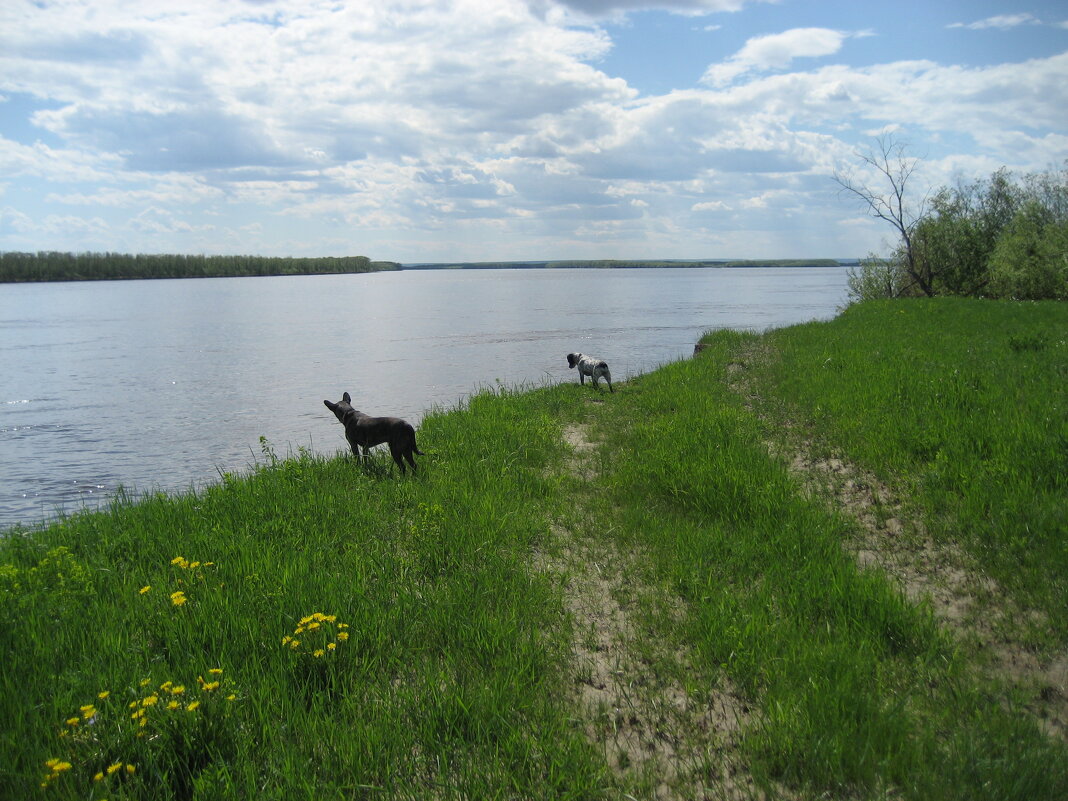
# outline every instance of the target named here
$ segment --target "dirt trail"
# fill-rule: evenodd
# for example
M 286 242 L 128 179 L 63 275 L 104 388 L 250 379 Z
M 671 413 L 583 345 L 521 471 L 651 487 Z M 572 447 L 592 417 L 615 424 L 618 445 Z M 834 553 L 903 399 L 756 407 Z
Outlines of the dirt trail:
M 785 462 L 811 493 L 825 498 L 835 508 L 853 518 L 858 524 L 856 537 L 843 545 L 854 553 L 860 565 L 881 568 L 915 602 L 929 601 L 937 619 L 962 641 L 976 650 L 988 674 L 1030 692 L 1032 699 L 1028 707 L 1048 734 L 1068 740 L 1068 652 L 1043 662 L 1020 637 L 1029 624 L 1043 624 L 1041 612 L 1019 609 L 1007 599 L 995 580 L 984 573 L 974 560 L 954 544 L 935 543 L 928 535 L 922 521 L 911 515 L 902 499 L 870 473 L 840 457 L 816 455 L 816 445 L 788 423 L 785 435 L 767 443 L 770 452 Z M 767 419 L 750 377 L 750 367 L 771 355 L 758 345 L 728 365 L 728 383 L 754 413 Z
M 738 767 L 738 740 L 749 713 L 742 699 L 730 690 L 705 688 L 689 694 L 677 677 L 688 675 L 687 654 L 645 630 L 640 605 L 670 603 L 666 594 L 635 579 L 640 554 L 622 552 L 609 537 L 593 536 L 587 527 L 605 527 L 606 520 L 588 520 L 581 511 L 553 524 L 558 547 L 543 567 L 563 577 L 566 607 L 574 622 L 574 693 L 582 727 L 591 741 L 603 748 L 607 762 L 619 786 L 639 793 L 638 797 L 666 801 L 683 799 L 750 799 L 759 796 L 748 774 Z M 582 427 L 570 426 L 563 433 L 573 452 L 566 467 L 569 475 L 586 483 L 597 479 L 596 448 Z

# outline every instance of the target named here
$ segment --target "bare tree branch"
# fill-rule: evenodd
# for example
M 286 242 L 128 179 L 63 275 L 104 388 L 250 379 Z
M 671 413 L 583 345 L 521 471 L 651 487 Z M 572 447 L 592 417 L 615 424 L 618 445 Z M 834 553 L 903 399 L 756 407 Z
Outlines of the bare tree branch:
M 880 175 L 880 183 L 886 187 L 880 190 L 836 170 L 833 177 L 843 191 L 858 198 L 865 206 L 870 215 L 891 225 L 897 232 L 902 242 L 905 271 L 916 285 L 927 295 L 934 294 L 931 279 L 917 260 L 913 245 L 913 234 L 918 223 L 925 216 L 929 192 L 925 193 L 918 206 L 913 207 L 908 200 L 909 184 L 921 159 L 907 156 L 907 143 L 895 140 L 892 134 L 878 137 L 874 148 L 865 153 L 857 153 L 861 161 Z

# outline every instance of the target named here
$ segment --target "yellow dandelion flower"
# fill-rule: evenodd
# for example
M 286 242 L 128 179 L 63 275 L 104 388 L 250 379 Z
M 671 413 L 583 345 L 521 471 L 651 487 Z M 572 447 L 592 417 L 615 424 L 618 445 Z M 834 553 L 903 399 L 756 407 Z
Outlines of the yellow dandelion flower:
M 99 693 L 98 694 L 98 698 L 102 700 L 107 698 L 109 696 L 110 692 L 106 690 Z
M 214 566 L 216 564 L 213 562 L 209 561 L 203 563 L 203 566 L 206 567 L 210 566 Z
M 199 701 L 193 701 L 187 705 L 186 709 L 191 712 L 196 710 L 199 707 L 200 703 Z
M 321 623 L 317 621 L 313 621 L 306 627 L 310 631 L 315 630 L 321 627 Z
M 102 772 L 98 772 L 94 775 L 93 780 L 96 782 L 100 782 L 102 781 L 104 777 L 104 773 Z
M 139 594 L 143 595 L 147 593 L 151 590 L 151 585 L 146 585 L 139 590 Z
M 170 691 L 170 689 L 173 685 L 172 681 L 168 680 L 161 684 L 159 689 L 162 691 Z
M 61 760 L 57 758 L 52 758 L 44 762 L 45 766 L 53 769 Z
M 198 561 L 194 561 L 188 564 L 188 569 L 195 569 L 199 567 L 200 567 L 201 563 Z
M 327 622 L 335 622 L 338 616 L 334 615 L 330 615 L 328 616 L 324 616 L 323 620 Z
M 327 645 L 327 649 L 331 651 L 335 650 L 337 646 L 336 642 L 332 642 Z
M 139 685 L 140 687 L 144 687 L 151 683 L 151 679 L 149 678 L 145 678 L 140 681 Z
M 107 775 L 112 775 L 116 772 L 122 768 L 122 762 L 111 764 L 106 770 Z
M 292 639 L 293 638 L 287 635 L 282 638 L 282 645 L 284 646 L 288 644 Z
M 232 694 L 228 696 L 227 697 L 226 701 L 234 701 L 236 698 L 236 694 Z
M 144 698 L 141 702 L 142 706 L 146 707 L 153 706 L 157 703 L 159 699 L 158 695 L 154 694 Z
M 146 714 L 144 709 L 140 709 L 131 714 L 131 719 L 135 719 L 143 718 Z
M 171 695 L 179 695 L 184 693 L 186 689 L 184 685 L 173 686 L 170 690 Z
M 147 717 L 142 717 L 138 722 L 139 727 L 143 727 L 147 725 Z
M 299 634 L 303 633 L 306 629 L 307 628 L 303 625 L 296 627 L 294 634 Z
M 187 564 L 187 560 L 181 556 L 177 556 L 171 560 L 171 565 L 178 565 L 183 567 Z
M 314 658 L 319 658 L 325 654 L 325 651 L 322 649 L 316 649 L 313 653 Z
M 59 774 L 61 772 L 69 770 L 72 768 L 72 764 L 70 762 L 60 761 L 53 765 L 52 769 L 55 774 Z
M 336 638 L 340 641 L 346 641 L 349 637 L 348 632 L 344 631 L 339 631 Z
M 132 709 L 137 707 L 138 706 L 138 702 L 136 701 L 132 701 L 128 704 L 128 708 Z
M 77 726 L 81 719 L 77 717 L 73 717 L 66 720 L 66 724 L 69 726 Z
M 202 689 L 208 692 L 212 691 L 220 686 L 220 682 L 216 681 L 215 682 L 205 683 L 202 685 Z
M 79 708 L 85 720 L 87 720 L 93 717 L 96 713 L 95 706 L 91 705 L 86 705 Z
M 178 606 L 185 604 L 188 601 L 183 591 L 176 591 L 170 595 L 171 601 L 173 605 Z
M 213 668 L 208 670 L 209 674 L 216 675 L 220 675 L 223 673 L 223 669 L 219 668 Z
M 345 629 L 349 628 L 349 624 L 343 623 L 338 623 L 338 628 L 341 629 Z
M 289 643 L 291 649 L 296 649 L 300 644 L 300 640 L 294 639 Z
M 173 700 L 168 703 L 167 708 L 169 710 L 174 710 L 180 707 L 180 702 Z
M 132 775 L 137 770 L 133 764 L 127 763 L 125 767 L 127 774 Z

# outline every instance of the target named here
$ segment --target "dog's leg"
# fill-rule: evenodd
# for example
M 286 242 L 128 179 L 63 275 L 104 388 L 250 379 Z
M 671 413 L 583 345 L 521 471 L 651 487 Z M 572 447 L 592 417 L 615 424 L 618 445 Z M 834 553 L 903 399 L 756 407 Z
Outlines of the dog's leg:
M 390 443 L 390 450 L 392 458 L 399 468 L 402 475 L 406 472 L 404 463 L 402 459 L 402 455 L 404 452 L 402 446 Z M 414 468 L 414 462 L 413 464 L 413 470 Z

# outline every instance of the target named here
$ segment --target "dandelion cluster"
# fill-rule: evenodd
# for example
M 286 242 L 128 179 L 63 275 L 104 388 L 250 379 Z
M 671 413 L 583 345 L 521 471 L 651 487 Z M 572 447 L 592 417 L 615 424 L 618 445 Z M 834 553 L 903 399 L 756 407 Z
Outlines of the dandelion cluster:
M 59 737 L 70 752 L 65 758 L 54 757 L 45 761 L 46 773 L 40 786 L 46 789 L 66 776 L 86 772 L 86 776 L 92 773 L 92 765 L 101 761 L 101 742 L 107 740 L 108 714 L 114 712 L 114 705 L 109 703 L 110 691 L 105 690 L 98 693 L 94 702 L 80 706 L 77 713 L 66 719 L 63 727 L 59 732 Z M 112 762 L 96 771 L 92 776 L 93 780 L 99 783 L 120 772 L 122 777 L 130 777 L 137 771 L 133 762 Z M 82 759 L 77 756 L 83 752 L 88 752 Z
M 202 582 L 206 580 L 205 570 L 216 566 L 213 561 L 191 561 L 180 555 L 172 559 L 170 564 L 176 568 L 179 572 L 175 579 L 179 589 L 169 593 L 170 604 L 175 607 L 181 607 L 190 601 L 186 589 L 191 582 L 195 581 Z M 152 593 L 153 587 L 149 584 L 140 588 L 138 592 L 142 596 Z
M 95 786 L 133 778 L 137 770 L 135 760 L 115 761 L 113 756 L 134 751 L 141 758 L 155 748 L 166 748 L 171 735 L 189 731 L 190 724 L 219 705 L 226 705 L 238 698 L 222 669 L 215 667 L 196 677 L 196 687 L 168 680 L 158 684 L 146 677 L 124 694 L 134 699 L 124 705 L 115 702 L 112 693 L 106 690 L 100 692 L 94 702 L 80 706 L 77 713 L 67 718 L 58 734 L 68 752 L 63 758 L 53 758 L 44 763 L 48 771 L 40 784 L 44 789 L 68 774 L 91 779 Z
M 338 621 L 336 615 L 327 615 L 320 612 L 315 612 L 300 619 L 292 636 L 283 636 L 282 646 L 295 652 L 309 655 L 316 660 L 335 652 L 339 644 L 349 640 L 349 625 Z
M 46 788 L 53 782 L 60 778 L 64 773 L 72 768 L 72 763 L 56 758 L 51 758 L 44 763 L 48 770 L 44 779 L 41 783 L 41 788 Z
M 162 683 L 156 688 L 149 689 L 153 682 L 149 679 L 143 679 L 140 684 L 142 697 L 128 703 L 129 718 L 140 728 L 146 727 L 153 715 L 170 715 L 174 713 L 195 713 L 200 707 L 205 698 L 202 694 L 213 693 L 221 687 L 223 682 L 221 668 L 211 668 L 208 673 L 212 680 L 205 680 L 201 674 L 196 677 L 201 695 L 181 684 L 177 684 L 169 680 Z M 236 700 L 236 694 L 230 692 L 225 700 L 230 701 Z M 138 736 L 142 736 L 144 732 L 138 732 Z

